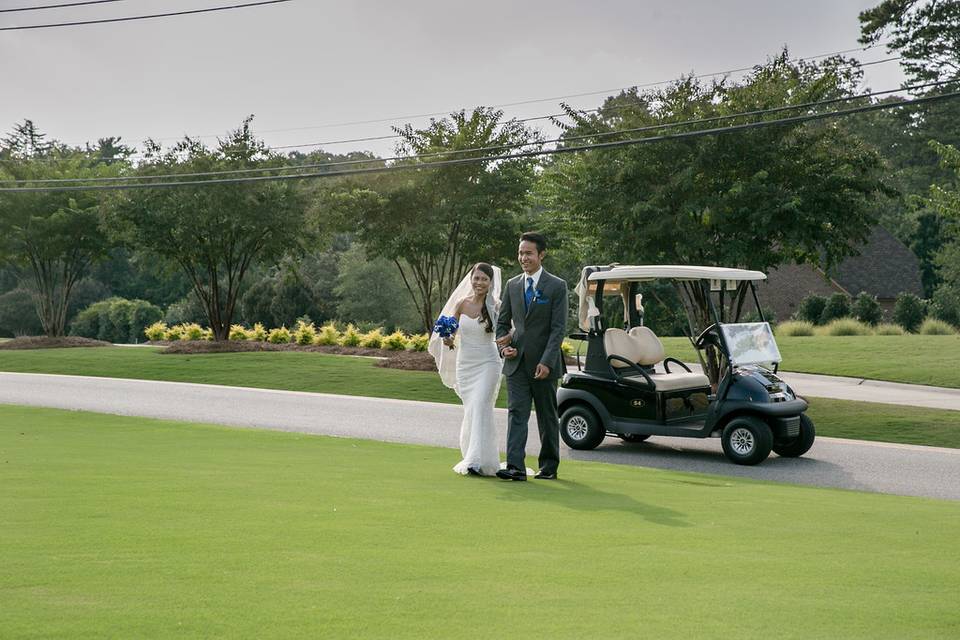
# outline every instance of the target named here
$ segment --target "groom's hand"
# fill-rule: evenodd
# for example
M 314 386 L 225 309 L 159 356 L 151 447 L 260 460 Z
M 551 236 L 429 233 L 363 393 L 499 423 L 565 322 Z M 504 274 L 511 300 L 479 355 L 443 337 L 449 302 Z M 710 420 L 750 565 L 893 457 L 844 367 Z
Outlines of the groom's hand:
M 539 380 L 547 379 L 550 374 L 550 368 L 542 364 L 538 364 L 535 371 L 534 375 L 534 379 Z
M 511 343 L 512 339 L 512 333 L 509 333 L 495 340 L 499 348 L 502 349 L 506 347 Z
M 511 346 L 509 346 L 501 350 L 502 356 L 506 359 L 512 359 L 517 357 L 518 352 L 516 348 Z

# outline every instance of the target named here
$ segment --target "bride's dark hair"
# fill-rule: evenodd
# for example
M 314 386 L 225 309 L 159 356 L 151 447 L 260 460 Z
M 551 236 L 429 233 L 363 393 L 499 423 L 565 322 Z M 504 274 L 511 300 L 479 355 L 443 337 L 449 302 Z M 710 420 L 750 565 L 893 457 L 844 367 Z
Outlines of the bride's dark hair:
M 474 267 L 471 274 L 479 270 L 486 275 L 487 275 L 490 280 L 490 284 L 491 290 L 488 295 L 492 294 L 492 290 L 494 278 L 494 272 L 492 267 L 490 264 L 482 262 L 478 262 Z M 487 334 L 493 332 L 493 323 L 486 305 L 485 303 L 481 305 L 481 316 L 485 325 Z

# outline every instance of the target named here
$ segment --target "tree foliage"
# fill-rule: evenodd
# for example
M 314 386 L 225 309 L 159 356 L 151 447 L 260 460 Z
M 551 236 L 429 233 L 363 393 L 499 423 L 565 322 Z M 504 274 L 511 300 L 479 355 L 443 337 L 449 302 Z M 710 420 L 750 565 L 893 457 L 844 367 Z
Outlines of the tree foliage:
M 876 44 L 886 37 L 888 49 L 898 52 L 903 58 L 902 64 L 906 72 L 916 80 L 924 81 L 949 79 L 960 76 L 960 2 L 953 0 L 883 0 L 879 5 L 860 13 L 861 31 L 860 42 L 864 44 Z
M 288 181 L 219 185 L 203 185 L 129 191 L 111 207 L 110 227 L 134 248 L 148 251 L 178 265 L 186 275 L 195 294 L 202 302 L 216 340 L 226 340 L 238 303 L 238 297 L 245 277 L 254 261 L 272 262 L 303 245 L 306 231 L 305 203 L 300 191 Z M 138 169 L 141 176 L 225 170 L 277 167 L 284 159 L 268 152 L 262 142 L 253 136 L 249 117 L 238 130 L 232 132 L 212 150 L 189 137 L 164 153 L 156 144 L 148 145 L 148 158 Z

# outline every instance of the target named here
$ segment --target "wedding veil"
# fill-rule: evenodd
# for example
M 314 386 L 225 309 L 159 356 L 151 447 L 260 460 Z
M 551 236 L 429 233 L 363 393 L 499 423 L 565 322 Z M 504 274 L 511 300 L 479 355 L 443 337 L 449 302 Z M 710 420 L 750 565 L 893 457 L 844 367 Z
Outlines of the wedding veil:
M 459 344 L 459 331 L 455 339 L 455 347 L 451 349 L 444 345 L 442 339 L 434 331 L 429 339 L 428 352 L 434 357 L 441 379 L 445 386 L 455 390 L 459 397 L 459 391 L 456 380 L 456 355 Z M 447 316 L 453 315 L 459 301 L 473 293 L 471 282 L 473 271 L 472 265 L 470 269 L 451 294 L 442 308 L 440 315 Z M 486 297 L 485 306 L 495 329 L 497 322 L 497 317 L 502 284 L 501 269 L 492 265 L 494 277 Z

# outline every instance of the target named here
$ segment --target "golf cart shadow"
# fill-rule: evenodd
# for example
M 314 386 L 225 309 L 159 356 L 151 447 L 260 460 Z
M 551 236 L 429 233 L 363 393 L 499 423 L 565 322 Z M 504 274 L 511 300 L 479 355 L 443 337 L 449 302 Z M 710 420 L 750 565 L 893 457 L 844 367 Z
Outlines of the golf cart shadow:
M 576 450 L 564 447 L 563 456 L 571 460 L 597 461 L 685 472 L 710 474 L 825 487 L 843 487 L 855 490 L 871 490 L 868 486 L 856 481 L 850 472 L 835 463 L 813 457 L 787 457 L 771 456 L 765 464 L 756 466 L 730 465 L 725 457 L 718 438 L 702 439 L 654 437 L 642 443 L 628 443 L 610 438 L 594 450 Z M 705 478 L 705 483 L 709 484 L 711 480 Z

